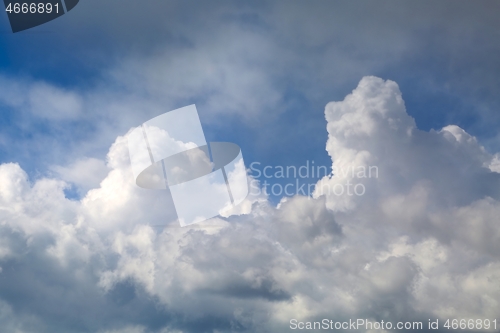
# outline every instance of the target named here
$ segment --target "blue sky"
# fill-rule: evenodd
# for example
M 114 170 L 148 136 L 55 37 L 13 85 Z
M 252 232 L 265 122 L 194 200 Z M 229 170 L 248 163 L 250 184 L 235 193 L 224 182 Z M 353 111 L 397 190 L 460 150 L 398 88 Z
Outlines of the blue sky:
M 361 316 L 381 320 L 409 320 L 499 314 L 499 228 L 500 116 L 499 1 L 359 1 L 353 2 L 331 1 L 182 1 L 82 0 L 71 12 L 46 24 L 12 35 L 6 15 L 0 15 L 0 326 L 7 332 L 97 332 L 101 333 L 198 332 L 289 332 L 288 321 L 294 316 L 305 321 L 329 316 L 341 321 Z M 176 214 L 166 195 L 143 191 L 132 184 L 124 136 L 130 129 L 160 114 L 195 103 L 208 141 L 228 141 L 240 145 L 248 168 L 253 161 L 263 166 L 302 166 L 308 161 L 324 166 L 377 164 L 381 178 L 360 180 L 367 189 L 366 197 L 336 197 L 325 192 L 337 179 L 306 179 L 306 184 L 320 184 L 314 198 L 274 196 L 248 199 L 245 213 L 214 220 L 218 228 L 180 229 L 172 226 Z M 171 226 L 159 231 L 148 227 L 158 221 Z M 290 180 L 272 179 L 283 185 Z

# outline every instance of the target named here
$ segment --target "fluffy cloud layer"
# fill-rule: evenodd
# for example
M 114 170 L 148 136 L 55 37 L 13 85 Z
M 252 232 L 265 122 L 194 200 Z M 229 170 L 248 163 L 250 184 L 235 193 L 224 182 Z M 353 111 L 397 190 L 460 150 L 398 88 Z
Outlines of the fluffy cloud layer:
M 66 199 L 64 192 L 66 182 L 56 179 L 40 179 L 33 183 L 17 164 L 0 165 L 0 323 L 4 332 L 105 332 L 288 332 L 290 319 L 309 321 L 327 318 L 338 320 L 365 318 L 375 321 L 410 321 L 440 318 L 494 318 L 500 311 L 500 229 L 498 223 L 500 212 L 500 177 L 497 158 L 485 151 L 475 138 L 456 126 L 448 126 L 439 131 L 421 132 L 407 113 L 397 83 L 365 76 L 354 91 L 342 101 L 329 103 L 325 111 L 328 135 L 327 150 L 337 173 L 319 181 L 313 198 L 297 196 L 283 200 L 277 208 L 255 197 L 245 205 L 253 204 L 248 214 L 213 219 L 204 225 L 182 228 L 175 223 L 175 212 L 167 192 L 140 189 L 133 184 L 125 137 L 118 137 L 108 153 L 106 178 L 79 201 Z M 95 160 L 55 170 L 71 181 L 86 168 L 103 170 Z M 364 187 L 363 195 L 334 192 L 348 183 Z M 368 177 L 344 170 L 358 170 L 375 166 L 378 173 Z

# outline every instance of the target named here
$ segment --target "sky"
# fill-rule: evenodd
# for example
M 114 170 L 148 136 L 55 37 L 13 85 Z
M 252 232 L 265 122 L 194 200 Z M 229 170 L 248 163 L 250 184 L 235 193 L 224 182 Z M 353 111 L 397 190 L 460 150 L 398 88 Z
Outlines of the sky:
M 326 318 L 340 322 L 363 318 L 379 322 L 440 321 L 441 325 L 448 319 L 496 319 L 500 327 L 500 138 L 499 87 L 500 24 L 497 18 L 500 7 L 498 1 L 247 1 L 180 1 L 82 0 L 72 11 L 49 23 L 13 35 L 5 13 L 0 20 L 0 323 L 1 332 L 96 332 L 100 333 L 201 332 L 290 332 L 290 321 L 313 322 Z M 225 141 L 239 144 L 251 179 L 262 189 L 265 181 L 279 189 L 292 183 L 293 194 L 253 192 L 234 211 L 192 227 L 180 228 L 169 192 L 137 188 L 131 173 L 126 134 L 133 128 L 160 114 L 195 103 L 207 141 Z M 336 175 L 281 178 L 257 175 L 265 166 L 298 168 L 315 163 Z M 359 332 L 385 332 L 360 328 Z M 296 190 L 304 183 L 305 193 Z

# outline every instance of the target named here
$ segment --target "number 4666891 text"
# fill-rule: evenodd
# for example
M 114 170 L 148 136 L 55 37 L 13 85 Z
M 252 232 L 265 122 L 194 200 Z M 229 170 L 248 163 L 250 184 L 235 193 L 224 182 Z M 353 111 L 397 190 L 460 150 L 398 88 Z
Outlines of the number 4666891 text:
M 55 3 L 53 6 L 50 2 L 48 3 L 44 3 L 41 2 L 39 3 L 9 3 L 5 10 L 10 14 L 11 13 L 19 14 L 17 13 L 30 14 L 42 14 L 46 13 L 49 14 L 53 12 L 59 13 L 59 3 Z

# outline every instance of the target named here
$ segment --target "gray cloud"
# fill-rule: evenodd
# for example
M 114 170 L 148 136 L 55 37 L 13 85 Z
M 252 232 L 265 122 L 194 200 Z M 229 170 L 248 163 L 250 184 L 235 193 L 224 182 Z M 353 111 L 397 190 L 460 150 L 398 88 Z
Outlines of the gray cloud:
M 497 151 L 498 103 L 496 95 L 499 86 L 497 61 L 499 49 L 496 1 L 452 1 L 405 3 L 393 1 L 363 1 L 355 5 L 343 2 L 256 2 L 243 5 L 224 1 L 205 3 L 186 1 L 150 1 L 143 3 L 127 0 L 88 1 L 67 15 L 43 27 L 54 32 L 41 41 L 40 34 L 25 33 L 22 40 L 8 47 L 19 68 L 29 67 L 32 78 L 26 77 L 26 73 L 10 73 L 0 81 L 2 106 L 11 117 L 10 125 L 2 127 L 0 142 L 6 153 L 6 161 L 17 160 L 27 169 L 32 167 L 30 162 L 38 165 L 42 174 L 52 164 L 65 165 L 86 157 L 102 159 L 111 143 L 131 127 L 166 111 L 195 102 L 203 112 L 202 121 L 212 126 L 213 131 L 237 125 L 251 135 L 261 157 L 272 155 L 288 142 L 305 154 L 314 146 L 322 145 L 323 137 L 308 135 L 323 129 L 320 109 L 331 99 L 341 99 L 362 76 L 372 74 L 399 81 L 408 103 L 418 106 L 417 122 L 426 129 L 456 123 L 481 139 L 488 149 Z M 60 61 L 46 61 L 56 54 L 62 54 Z M 66 105 L 55 105 L 51 102 L 55 96 Z M 282 123 L 297 129 L 292 133 Z M 26 140 L 11 140 L 19 134 Z
M 495 222 L 500 210 L 499 195 L 500 175 L 489 168 L 496 158 L 484 150 L 476 139 L 456 126 L 448 126 L 439 131 L 421 132 L 407 113 L 397 83 L 366 76 L 354 91 L 342 101 L 329 103 L 325 110 L 328 135 L 327 150 L 335 167 L 376 165 L 379 169 L 379 178 L 327 177 L 319 182 L 314 198 L 297 196 L 283 200 L 277 208 L 262 199 L 255 200 L 249 214 L 215 219 L 204 225 L 188 228 L 176 228 L 174 211 L 167 194 L 140 189 L 133 184 L 125 139 L 120 136 L 109 150 L 107 164 L 109 172 L 97 188 L 90 190 L 79 202 L 66 199 L 63 192 L 65 182 L 55 179 L 40 179 L 30 183 L 25 172 L 16 164 L 1 164 L 0 171 L 1 246 L 0 251 L 0 322 L 7 332 L 263 332 L 288 332 L 290 319 L 309 321 L 327 318 L 338 320 L 361 318 L 380 321 L 419 320 L 434 318 L 494 318 L 499 312 L 499 234 Z M 365 196 L 356 196 L 328 194 L 325 189 L 346 180 L 362 183 L 366 188 Z M 163 229 L 152 228 L 148 224 L 167 224 Z

